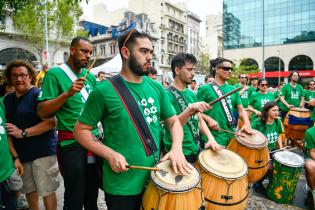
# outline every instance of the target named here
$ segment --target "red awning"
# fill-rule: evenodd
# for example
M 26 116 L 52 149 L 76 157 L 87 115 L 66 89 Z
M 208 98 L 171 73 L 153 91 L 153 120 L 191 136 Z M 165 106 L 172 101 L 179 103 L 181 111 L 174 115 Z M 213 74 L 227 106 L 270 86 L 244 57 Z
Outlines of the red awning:
M 301 77 L 315 77 L 315 70 L 298 70 L 299 73 Z M 265 77 L 268 78 L 278 78 L 279 76 L 279 72 L 277 71 L 274 71 L 270 72 L 265 72 Z M 262 72 L 257 72 L 259 73 L 254 73 L 248 74 L 249 79 L 250 78 L 254 76 L 261 78 L 262 76 Z M 281 71 L 280 73 L 280 77 L 287 77 L 287 79 L 291 71 L 284 71 L 286 72 Z

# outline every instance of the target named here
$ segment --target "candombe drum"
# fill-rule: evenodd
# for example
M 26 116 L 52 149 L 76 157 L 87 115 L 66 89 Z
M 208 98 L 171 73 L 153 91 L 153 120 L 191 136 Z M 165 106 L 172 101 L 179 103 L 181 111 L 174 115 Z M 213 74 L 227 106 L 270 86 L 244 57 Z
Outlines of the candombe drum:
M 202 183 L 202 187 L 204 194 L 204 198 L 206 202 L 206 209 L 213 210 L 238 210 L 245 209 L 247 205 L 248 190 L 247 169 L 246 163 L 244 161 L 240 156 L 233 152 L 225 149 L 218 151 L 214 151 L 210 149 L 201 152 L 198 157 L 198 162 L 197 164 L 201 171 Z
M 302 157 L 292 152 L 288 151 L 282 151 L 274 154 L 273 169 L 272 178 L 267 188 L 267 197 L 274 201 L 278 203 L 290 203 L 293 201 L 296 188 L 301 172 L 302 168 L 304 164 L 304 161 Z
M 291 108 L 289 112 L 287 114 L 284 120 L 284 124 L 285 130 L 287 137 L 293 141 L 296 141 L 303 140 L 305 136 L 305 131 L 311 126 L 312 122 L 311 117 L 310 119 L 311 114 L 310 110 L 309 110 L 305 108 Z
M 142 205 L 141 210 L 183 210 L 199 210 L 203 205 L 203 199 L 202 190 L 200 184 L 200 179 L 201 179 L 199 171 L 195 167 L 193 172 L 188 175 L 184 176 L 176 174 L 171 167 L 171 161 L 160 162 L 156 167 L 163 169 L 159 171 L 151 171 L 151 180 L 146 189 L 142 199 Z
M 248 180 L 250 183 L 254 183 L 262 178 L 267 173 L 269 166 L 269 159 L 268 140 L 265 135 L 258 131 L 253 129 L 252 134 L 248 134 L 245 132 L 239 132 L 240 136 L 236 136 L 232 139 L 231 139 L 229 145 L 228 143 L 227 149 L 231 150 L 241 156 L 245 161 L 248 167 Z

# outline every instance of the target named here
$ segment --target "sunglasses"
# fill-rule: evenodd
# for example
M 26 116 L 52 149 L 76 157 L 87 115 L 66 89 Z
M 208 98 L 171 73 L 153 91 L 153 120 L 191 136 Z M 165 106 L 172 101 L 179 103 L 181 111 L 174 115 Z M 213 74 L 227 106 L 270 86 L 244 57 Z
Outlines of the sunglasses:
M 260 84 L 260 86 L 264 86 L 268 87 L 268 84 Z
M 247 79 L 247 77 L 239 77 L 242 79 Z
M 308 85 L 315 85 L 315 84 L 311 83 Z
M 232 67 L 219 67 L 219 68 L 224 70 L 225 71 L 232 71 Z

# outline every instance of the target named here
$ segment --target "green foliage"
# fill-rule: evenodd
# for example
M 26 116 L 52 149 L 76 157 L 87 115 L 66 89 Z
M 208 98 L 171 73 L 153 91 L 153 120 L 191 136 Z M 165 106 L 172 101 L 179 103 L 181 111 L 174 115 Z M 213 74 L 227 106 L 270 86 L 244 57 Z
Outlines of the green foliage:
M 210 57 L 208 53 L 201 52 L 198 60 L 197 68 L 197 72 L 201 74 L 207 74 L 205 75 L 209 74 L 210 68 Z
M 49 43 L 57 49 L 60 40 L 70 40 L 74 36 L 75 32 L 74 28 L 79 18 L 83 14 L 82 10 L 79 5 L 78 1 L 72 0 L 63 1 L 61 0 L 57 0 L 53 1 L 47 1 L 47 8 Z M 35 4 L 30 4 L 26 5 L 21 9 L 15 12 L 13 16 L 15 27 L 24 34 L 26 39 L 32 43 L 39 53 L 41 55 L 45 47 L 45 7 L 41 0 L 33 0 Z
M 76 36 L 79 36 L 88 38 L 89 34 L 87 31 L 80 29 L 76 31 Z
M 238 76 L 241 74 L 247 74 L 256 73 L 260 71 L 257 65 L 247 65 L 249 66 L 242 65 L 236 66 L 234 63 L 233 65 L 233 69 L 232 76 L 228 82 L 231 84 L 235 84 L 239 82 L 238 80 Z M 238 63 L 244 63 L 242 60 Z

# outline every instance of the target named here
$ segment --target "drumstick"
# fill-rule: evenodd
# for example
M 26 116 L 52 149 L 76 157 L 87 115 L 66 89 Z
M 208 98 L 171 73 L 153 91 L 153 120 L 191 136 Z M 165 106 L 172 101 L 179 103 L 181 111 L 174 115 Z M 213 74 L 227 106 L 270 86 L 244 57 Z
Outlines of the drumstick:
M 86 77 L 87 77 L 89 72 L 90 72 L 94 65 L 99 56 L 99 54 L 98 54 L 95 59 L 94 59 L 92 63 L 88 68 L 86 73 L 83 78 L 86 79 Z
M 224 132 L 237 136 L 244 137 L 244 136 L 235 132 L 229 131 L 224 129 L 220 129 L 220 131 Z
M 221 100 L 234 93 L 242 89 L 244 87 L 240 87 L 238 88 L 237 88 L 230 92 L 216 99 L 215 100 L 210 102 L 209 105 L 211 106 L 217 102 Z
M 277 150 L 275 150 L 270 152 L 270 154 L 284 150 L 288 148 L 288 146 L 285 147 Z M 297 147 L 294 147 L 287 150 L 290 150 L 288 151 L 298 149 Z
M 154 167 L 148 167 L 140 166 L 126 165 L 126 168 L 134 169 L 145 170 L 158 171 L 162 170 L 162 169 Z

